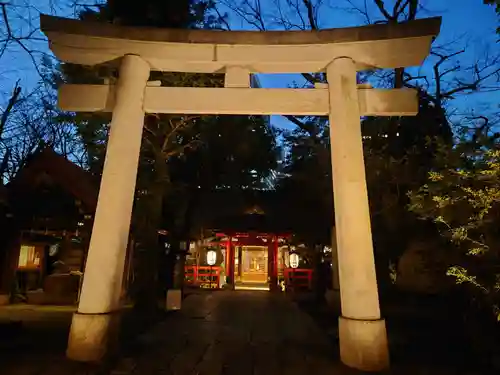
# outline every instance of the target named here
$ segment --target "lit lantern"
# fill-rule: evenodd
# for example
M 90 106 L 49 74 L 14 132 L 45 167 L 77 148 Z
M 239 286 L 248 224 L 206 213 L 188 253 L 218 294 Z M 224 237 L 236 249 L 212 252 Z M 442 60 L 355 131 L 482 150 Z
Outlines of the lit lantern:
M 217 257 L 217 255 L 216 251 L 212 250 L 208 250 L 206 256 L 207 263 L 210 267 L 211 266 L 215 265 Z
M 299 265 L 299 261 L 300 259 L 298 254 L 296 253 L 291 253 L 289 258 L 290 266 L 290 267 L 294 269 L 298 267 Z

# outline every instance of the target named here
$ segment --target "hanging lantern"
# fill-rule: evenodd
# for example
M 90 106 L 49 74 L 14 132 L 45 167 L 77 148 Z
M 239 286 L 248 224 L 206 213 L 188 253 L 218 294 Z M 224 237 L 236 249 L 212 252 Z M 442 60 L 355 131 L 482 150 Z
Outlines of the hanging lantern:
M 212 250 L 208 250 L 206 256 L 206 260 L 208 265 L 211 266 L 215 265 L 217 259 L 217 255 L 216 251 Z
M 56 256 L 59 251 L 60 245 L 61 244 L 58 243 L 50 245 L 49 250 L 49 256 L 54 257 L 52 256 Z
M 300 258 L 298 254 L 296 253 L 291 253 L 289 258 L 290 266 L 291 268 L 296 269 L 299 265 Z

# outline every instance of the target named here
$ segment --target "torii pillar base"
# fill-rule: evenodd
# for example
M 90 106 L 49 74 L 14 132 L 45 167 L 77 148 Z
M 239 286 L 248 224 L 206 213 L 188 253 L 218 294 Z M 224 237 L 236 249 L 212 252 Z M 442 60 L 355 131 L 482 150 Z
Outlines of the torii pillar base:
M 381 371 L 389 368 L 390 363 L 389 358 L 388 345 L 385 321 L 384 319 L 374 320 L 356 320 L 340 316 L 339 319 L 339 330 L 340 356 L 343 363 L 348 366 L 354 368 L 364 371 Z
M 76 361 L 95 363 L 101 362 L 105 358 L 117 348 L 120 323 L 120 312 L 97 314 L 82 314 L 77 312 L 73 315 L 71 331 L 66 352 L 67 357 Z

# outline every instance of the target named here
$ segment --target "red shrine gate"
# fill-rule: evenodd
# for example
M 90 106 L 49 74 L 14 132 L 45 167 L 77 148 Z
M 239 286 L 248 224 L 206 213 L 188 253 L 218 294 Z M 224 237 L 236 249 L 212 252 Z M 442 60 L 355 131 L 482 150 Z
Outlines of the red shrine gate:
M 308 268 L 291 269 L 289 262 L 290 247 L 286 241 L 292 236 L 288 234 L 252 233 L 217 233 L 216 240 L 207 243 L 192 250 L 190 260 L 185 268 L 185 278 L 188 285 L 204 288 L 209 288 L 213 289 L 224 288 L 240 290 L 278 290 L 284 287 L 292 288 L 311 289 L 313 270 Z M 215 266 L 206 265 L 205 254 L 208 249 L 215 250 L 218 254 L 218 260 Z

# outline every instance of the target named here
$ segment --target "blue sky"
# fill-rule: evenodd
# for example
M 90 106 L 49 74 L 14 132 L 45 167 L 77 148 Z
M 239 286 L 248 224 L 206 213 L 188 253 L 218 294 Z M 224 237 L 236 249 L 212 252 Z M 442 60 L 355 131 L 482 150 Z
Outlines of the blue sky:
M 486 6 L 479 0 L 428 0 L 421 2 L 425 9 L 419 13 L 418 18 L 441 16 L 442 20 L 441 32 L 435 43 L 437 45 L 450 45 L 450 49 L 454 51 L 465 49 L 465 53 L 460 56 L 460 62 L 462 66 L 473 63 L 476 58 L 484 56 L 485 50 L 492 54 L 500 54 L 500 43 L 495 43 L 499 37 L 495 33 L 498 21 L 493 7 Z M 328 28 L 358 26 L 366 24 L 366 18 L 359 13 L 354 11 L 347 0 L 326 1 L 318 13 L 318 23 L 321 28 Z M 478 114 L 497 109 L 500 102 L 500 93 L 493 93 L 489 92 L 457 97 L 450 105 L 452 112 L 461 113 L 468 112 L 473 108 Z M 294 82 L 301 84 L 305 81 L 298 75 L 289 74 L 272 74 L 258 76 L 263 87 L 287 87 Z M 245 22 L 241 17 L 230 15 L 230 24 L 233 29 L 253 29 L 254 27 Z M 383 18 L 372 0 L 368 0 L 370 20 L 372 22 Z M 272 116 L 272 122 L 276 125 L 288 128 L 291 124 L 281 116 Z M 434 60 L 431 56 L 424 65 L 424 73 L 430 74 Z M 275 11 L 272 6 L 272 1 L 263 1 L 269 5 L 264 11 L 271 16 Z M 365 1 L 357 0 L 350 1 L 358 6 L 363 5 Z M 387 8 L 391 9 L 395 1 L 386 0 Z M 271 25 L 270 29 L 278 28 Z
M 498 37 L 495 32 L 498 21 L 493 8 L 483 5 L 481 0 L 428 0 L 423 2 L 425 9 L 418 17 L 443 16 L 443 22 L 441 33 L 436 43 L 440 45 L 453 43 L 452 49 L 457 50 L 465 48 L 466 52 L 460 56 L 461 66 L 469 64 L 488 49 L 490 54 L 500 54 L 500 43 L 495 43 Z M 14 43 L 0 58 L 0 104 L 3 108 L 15 83 L 18 79 L 26 91 L 37 84 L 38 76 L 30 56 Z M 10 2 L 18 7 L 12 8 L 12 28 L 19 35 L 23 35 L 31 30 L 32 25 L 38 25 L 38 11 L 68 16 L 74 16 L 71 7 L 64 7 L 62 1 L 40 0 L 14 0 Z M 366 20 L 358 13 L 349 10 L 349 0 L 323 0 L 323 4 L 318 13 L 319 27 L 324 28 L 356 26 L 365 24 Z M 475 107 L 477 113 L 499 108 L 500 94 L 490 93 L 459 97 L 449 105 L 460 113 Z M 287 75 L 263 75 L 259 77 L 263 87 L 287 87 L 295 82 L 302 82 L 300 75 Z M 38 60 L 49 48 L 40 33 L 35 33 L 36 37 L 41 39 L 29 43 L 29 48 L 37 51 L 34 55 Z M 230 14 L 230 24 L 233 29 L 252 29 L 253 27 L 234 14 Z M 268 21 L 276 13 L 271 4 L 278 0 L 262 0 Z M 279 116 L 273 116 L 272 120 L 275 125 L 289 127 L 288 121 Z M 373 21 L 381 17 L 373 5 L 369 12 Z M 424 67 L 428 74 L 432 62 L 432 57 Z M 5 25 L 0 23 L 0 32 L 5 31 Z M 364 0 L 352 0 L 353 3 L 362 4 Z M 268 29 L 278 29 L 278 25 L 271 25 Z M 393 1 L 386 1 L 388 5 Z M 54 3 L 59 5 L 55 8 Z M 371 4 L 372 0 L 366 2 Z

